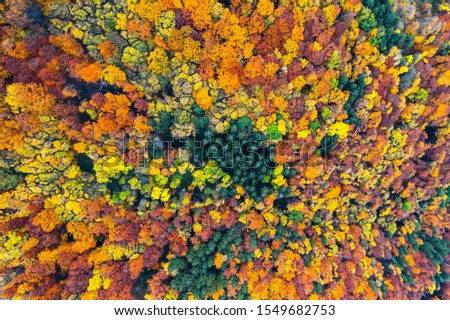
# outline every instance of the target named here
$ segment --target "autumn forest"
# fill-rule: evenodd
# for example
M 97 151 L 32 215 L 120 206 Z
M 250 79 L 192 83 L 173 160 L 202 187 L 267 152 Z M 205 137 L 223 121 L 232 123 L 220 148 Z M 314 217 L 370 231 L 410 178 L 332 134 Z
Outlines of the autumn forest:
M 13 0 L 0 1 L 0 298 L 8 299 L 450 299 L 450 3 L 441 0 Z

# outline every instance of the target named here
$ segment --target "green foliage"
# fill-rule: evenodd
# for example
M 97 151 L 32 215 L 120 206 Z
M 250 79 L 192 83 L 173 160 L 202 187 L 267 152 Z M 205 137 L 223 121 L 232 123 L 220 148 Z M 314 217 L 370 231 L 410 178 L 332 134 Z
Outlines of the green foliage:
M 332 113 L 331 109 L 327 107 L 328 108 L 324 108 L 321 113 L 321 115 L 322 119 L 326 120 L 326 119 L 330 118 L 329 117 Z
M 138 50 L 132 47 L 126 47 L 123 52 L 122 58 L 122 62 L 127 65 L 133 66 L 137 66 L 141 65 L 145 62 L 143 54 Z
M 149 123 L 153 128 L 156 134 L 158 134 L 166 137 L 170 136 L 170 127 L 172 126 L 173 122 L 173 118 L 169 112 L 165 111 L 161 111 L 159 114 L 158 119 L 151 119 L 150 118 Z
M 167 78 L 161 75 L 157 75 L 158 81 L 160 86 L 162 90 L 167 95 L 172 96 L 173 94 L 173 89 L 171 83 L 169 82 Z
M 192 110 L 193 114 L 193 120 L 192 120 L 196 130 L 196 135 L 201 136 L 208 126 L 209 122 L 209 118 L 208 117 L 205 113 L 198 105 L 194 105 Z
M 340 136 L 336 135 L 331 136 L 327 135 L 323 137 L 320 143 L 320 145 L 318 149 L 320 151 L 320 155 L 324 156 L 335 149 L 336 145 L 336 143 L 339 137 Z
M 334 78 L 332 79 L 331 80 L 331 89 L 337 88 L 339 85 L 339 80 L 335 78 Z
M 373 29 L 377 27 L 377 22 L 373 13 L 368 7 L 363 7 L 361 11 L 359 13 L 357 17 L 357 20 L 361 29 L 367 32 L 369 32 Z
M 446 56 L 450 55 L 450 41 L 447 41 L 442 44 L 438 52 L 438 54 L 442 56 Z
M 299 222 L 303 220 L 303 215 L 298 211 L 293 211 L 289 214 L 289 218 L 295 222 Z
M 351 82 L 345 74 L 341 74 L 339 78 L 339 89 L 343 90 L 347 90 L 350 92 L 350 96 L 348 100 L 344 106 L 344 110 L 348 113 L 349 118 L 345 120 L 346 123 L 359 125 L 360 121 L 356 116 L 354 107 L 354 103 L 364 94 L 364 89 L 366 85 L 365 78 L 364 74 L 359 74 L 355 82 Z
M 93 161 L 85 154 L 77 154 L 76 157 L 78 165 L 79 166 L 81 171 L 84 172 L 91 173 L 95 173 L 94 168 L 93 170 L 94 166 Z
M 248 131 L 252 129 L 252 121 L 249 117 L 245 116 L 239 118 L 236 123 L 239 129 L 241 130 Z
M 408 285 L 414 285 L 414 280 L 412 275 L 410 271 L 406 270 L 403 270 L 402 274 L 401 272 L 401 277 L 404 283 Z
M 243 117 L 230 124 L 230 132 L 226 134 L 218 134 L 214 131 L 210 130 L 204 131 L 196 127 L 198 134 L 194 139 L 188 139 L 187 146 L 192 153 L 193 163 L 203 165 L 210 160 L 214 160 L 218 163 L 219 168 L 230 175 L 234 183 L 243 186 L 250 196 L 258 200 L 260 200 L 274 190 L 269 178 L 268 180 L 264 177 L 270 177 L 276 164 L 273 162 L 274 146 L 264 146 L 265 138 L 264 134 L 257 132 L 253 132 L 251 121 L 248 117 Z M 234 195 L 234 191 L 220 191 L 224 195 Z M 194 124 L 203 124 L 203 120 L 195 121 L 194 119 Z M 201 113 L 196 113 L 203 117 Z
M 328 61 L 327 66 L 330 69 L 335 69 L 335 70 L 340 68 L 342 64 L 340 57 L 340 52 L 338 51 L 333 51 L 331 59 Z
M 428 97 L 428 93 L 424 88 L 420 88 L 417 92 L 415 92 L 411 100 L 414 102 L 424 102 L 426 101 Z
M 413 44 L 413 35 L 409 35 L 401 33 L 394 32 L 397 28 L 400 19 L 395 14 L 392 7 L 392 2 L 389 0 L 380 0 L 376 1 L 370 0 L 363 0 L 362 2 L 364 6 L 358 15 L 358 21 L 361 27 L 364 31 L 369 32 L 376 27 L 378 28 L 377 41 L 380 51 L 386 54 L 394 46 L 406 50 L 410 49 Z
M 420 247 L 420 250 L 425 253 L 428 258 L 431 259 L 434 265 L 437 266 L 443 263 L 445 258 L 450 254 L 450 241 L 443 239 L 441 239 L 435 236 L 429 236 L 425 234 L 421 236 L 423 243 Z
M 277 124 L 273 123 L 274 124 L 269 125 L 267 131 L 267 136 L 268 136 L 270 140 L 275 141 L 281 139 L 282 135 L 278 129 Z
M 313 292 L 316 293 L 322 293 L 323 291 L 323 285 L 319 282 L 315 282 L 317 281 L 313 282 Z
M 0 169 L 0 191 L 3 191 L 15 189 L 18 185 L 24 182 L 24 177 L 22 174 L 11 171 L 10 170 Z
M 402 206 L 402 210 L 406 212 L 411 210 L 412 209 L 412 205 L 410 201 L 406 201 L 404 202 L 403 202 Z
M 130 189 L 125 191 L 119 192 L 114 192 L 113 195 L 111 199 L 111 203 L 116 204 L 120 204 L 125 202 L 130 195 L 131 193 Z
M 240 245 L 242 241 L 242 232 L 236 226 L 227 230 L 216 231 L 213 235 L 211 240 L 206 243 L 202 243 L 195 247 L 191 247 L 185 257 L 178 256 L 171 259 L 169 265 L 169 271 L 175 273 L 171 281 L 171 287 L 177 290 L 181 291 L 181 298 L 186 299 L 188 292 L 192 292 L 195 298 L 199 299 L 203 299 L 210 293 L 215 292 L 219 289 L 226 289 L 227 281 L 222 272 L 219 272 L 214 265 L 214 259 L 217 252 L 226 255 L 231 259 L 233 258 L 232 245 Z M 245 297 L 245 288 L 242 294 Z
M 321 125 L 319 121 L 317 120 L 310 122 L 309 125 L 311 132 L 316 132 L 317 129 L 320 128 L 320 124 Z

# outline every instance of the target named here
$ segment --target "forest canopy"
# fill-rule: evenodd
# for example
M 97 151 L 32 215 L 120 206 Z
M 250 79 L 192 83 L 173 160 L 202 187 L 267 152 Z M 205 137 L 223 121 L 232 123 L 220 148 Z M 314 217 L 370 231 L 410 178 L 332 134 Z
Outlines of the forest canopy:
M 90 1 L 10 0 L 0 4 L 0 290 L 3 299 L 450 299 L 450 120 L 450 7 L 447 1 L 403 0 L 94 0 Z

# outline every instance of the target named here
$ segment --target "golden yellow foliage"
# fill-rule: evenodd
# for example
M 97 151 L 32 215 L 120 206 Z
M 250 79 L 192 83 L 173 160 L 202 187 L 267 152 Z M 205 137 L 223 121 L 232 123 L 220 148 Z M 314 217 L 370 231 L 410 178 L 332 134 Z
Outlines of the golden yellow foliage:
M 257 7 L 257 12 L 263 16 L 268 16 L 272 14 L 274 10 L 274 5 L 272 1 L 268 0 L 259 0 Z
M 164 50 L 164 49 L 157 47 L 150 54 L 147 60 L 148 64 L 148 67 L 151 72 L 157 74 L 163 74 L 169 71 L 169 61 L 167 55 Z
M 104 80 L 113 85 L 126 80 L 126 76 L 124 72 L 120 69 L 118 67 L 111 65 L 109 65 L 103 70 L 101 75 Z
M 43 230 L 47 232 L 51 232 L 57 225 L 61 223 L 59 216 L 54 210 L 48 210 L 46 209 L 41 211 L 34 217 L 33 221 L 32 221 L 34 225 L 40 226 Z
M 209 110 L 212 106 L 213 99 L 212 98 L 209 94 L 207 88 L 202 88 L 195 93 L 194 92 L 194 96 L 197 103 L 203 110 Z

